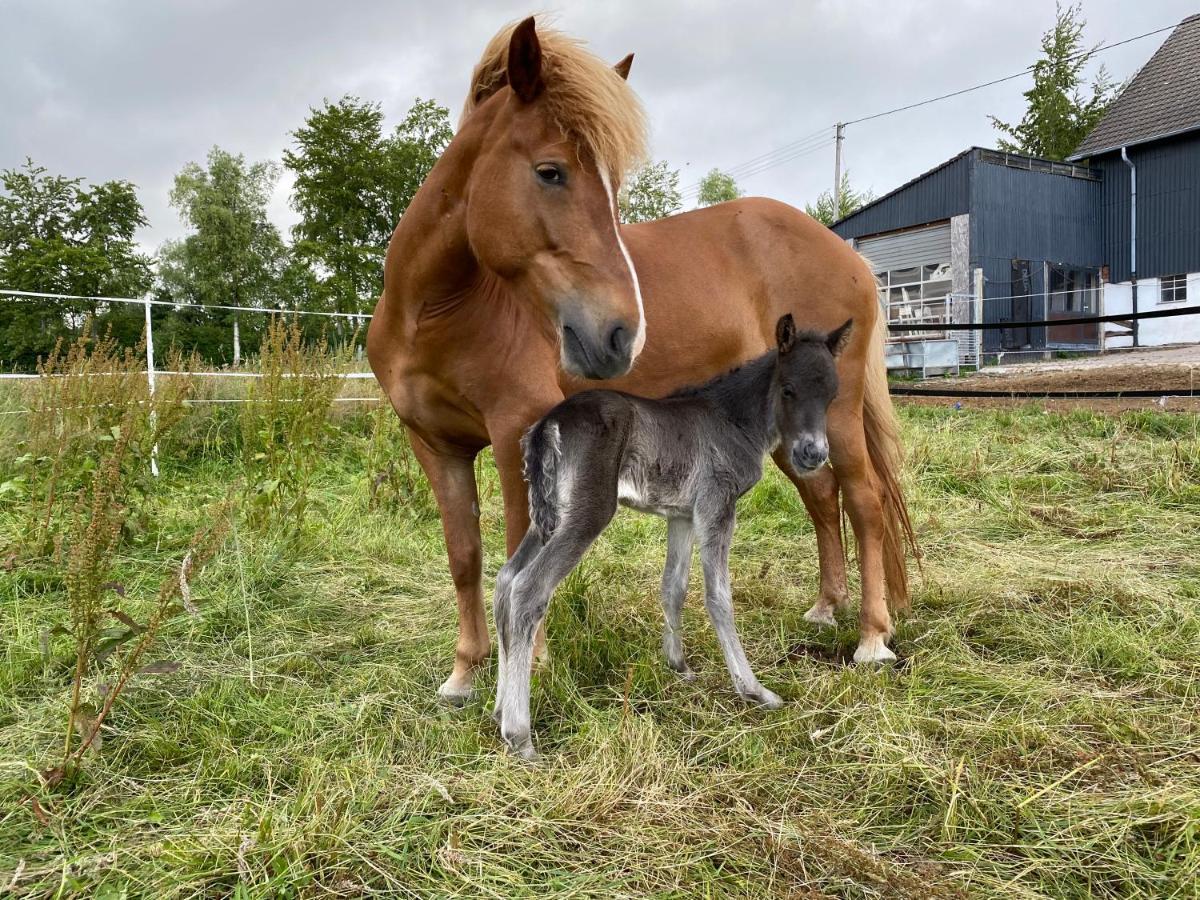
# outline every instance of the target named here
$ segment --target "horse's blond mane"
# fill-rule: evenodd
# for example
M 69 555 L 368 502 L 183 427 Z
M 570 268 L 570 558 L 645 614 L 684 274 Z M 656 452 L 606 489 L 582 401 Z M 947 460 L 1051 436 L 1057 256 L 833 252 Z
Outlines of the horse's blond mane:
M 636 95 L 621 76 L 607 63 L 587 49 L 582 41 L 540 24 L 536 29 L 542 52 L 542 76 L 545 87 L 541 100 L 564 133 L 579 141 L 589 149 L 598 164 L 618 180 L 646 159 L 647 130 L 644 112 Z M 479 104 L 506 85 L 507 57 L 512 34 L 518 23 L 514 22 L 505 26 L 490 40 L 474 70 L 462 117 L 464 121 Z

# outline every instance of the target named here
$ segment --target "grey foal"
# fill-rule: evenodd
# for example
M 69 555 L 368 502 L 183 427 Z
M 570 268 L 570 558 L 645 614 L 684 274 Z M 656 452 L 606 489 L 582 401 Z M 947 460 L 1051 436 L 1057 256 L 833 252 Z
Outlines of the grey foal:
M 495 615 L 499 648 L 499 674 L 494 716 L 510 751 L 529 760 L 535 757 L 530 734 L 530 674 L 534 636 L 553 592 L 612 519 L 619 503 L 668 520 L 668 549 L 661 596 L 665 620 L 663 647 L 669 667 L 686 677 L 691 674 L 683 652 L 680 628 L 694 541 L 699 540 L 705 585 L 705 603 L 736 692 L 743 698 L 775 710 L 784 701 L 759 683 L 749 664 L 734 625 L 728 562 L 737 499 L 761 479 L 764 454 L 782 446 L 797 472 L 813 472 L 827 462 L 826 413 L 838 387 L 835 359 L 846 342 L 852 323 L 848 321 L 828 335 L 797 331 L 790 313 L 776 324 L 777 349 L 705 384 L 656 401 L 609 390 L 584 391 L 559 404 L 529 430 L 523 441 L 525 473 L 529 486 L 531 527 L 514 555 L 499 572 L 495 593 Z

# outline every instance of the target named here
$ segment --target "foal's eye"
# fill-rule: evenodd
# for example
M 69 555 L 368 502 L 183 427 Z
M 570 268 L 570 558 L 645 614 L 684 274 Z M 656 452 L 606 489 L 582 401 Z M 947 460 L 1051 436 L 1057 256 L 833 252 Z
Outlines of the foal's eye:
M 794 399 L 796 395 L 794 389 L 790 386 L 784 386 L 782 389 L 782 395 L 784 398 L 789 400 Z
M 543 183 L 550 184 L 562 184 L 565 180 L 565 175 L 559 166 L 549 163 L 541 163 L 536 166 L 535 170 L 539 178 Z

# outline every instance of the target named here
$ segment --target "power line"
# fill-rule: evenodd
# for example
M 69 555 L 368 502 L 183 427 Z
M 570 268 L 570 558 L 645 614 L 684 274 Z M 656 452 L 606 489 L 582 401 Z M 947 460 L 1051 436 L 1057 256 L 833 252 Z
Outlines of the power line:
M 1036 63 L 1016 73 L 934 97 L 843 122 L 843 126 L 862 123 L 952 98 L 1026 76 L 1034 71 Z M 768 152 L 744 161 L 728 170 L 722 170 L 736 178 L 748 178 L 798 157 L 784 155 L 775 160 L 770 159 L 778 154 L 783 154 L 797 145 L 809 140 L 815 135 L 825 133 L 837 127 L 832 124 L 824 129 Z M 1112 43 L 1067 56 L 1068 61 L 1092 56 L 1176 28 L 1178 22 Z M 684 191 L 685 200 L 698 191 L 699 181 Z M 733 174 L 740 169 L 750 169 L 739 174 Z M 831 137 L 825 146 L 833 142 Z
M 1016 73 L 949 93 L 844 122 L 844 125 L 857 124 L 955 97 L 1022 77 L 1032 73 L 1036 67 L 1036 63 Z M 1066 57 L 1066 61 L 1084 58 L 1151 36 L 1174 29 L 1178 23 L 1176 23 L 1110 44 L 1079 52 Z

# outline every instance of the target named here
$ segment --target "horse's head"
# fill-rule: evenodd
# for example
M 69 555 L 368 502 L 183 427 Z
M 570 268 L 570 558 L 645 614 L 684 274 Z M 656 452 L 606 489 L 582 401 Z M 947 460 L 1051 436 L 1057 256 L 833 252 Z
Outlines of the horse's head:
M 550 319 L 559 334 L 561 363 L 567 371 L 589 379 L 607 379 L 627 373 L 645 341 L 645 322 L 636 270 L 619 234 L 616 199 L 619 177 L 641 152 L 644 128 L 638 103 L 624 82 L 632 57 L 610 68 L 576 43 L 553 31 L 540 40 L 532 17 L 498 36 L 476 70 L 468 109 L 487 103 L 486 129 L 468 184 L 467 228 L 471 249 L 480 262 L 531 301 Z
M 795 471 L 801 475 L 817 471 L 828 460 L 829 448 L 826 432 L 827 409 L 838 391 L 836 359 L 848 340 L 852 325 L 852 319 L 828 334 L 797 332 L 791 313 L 778 320 L 776 332 L 778 359 L 772 388 L 775 422 L 781 445 Z

